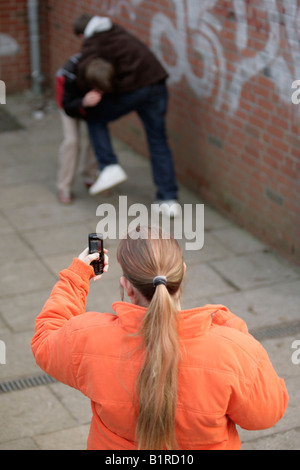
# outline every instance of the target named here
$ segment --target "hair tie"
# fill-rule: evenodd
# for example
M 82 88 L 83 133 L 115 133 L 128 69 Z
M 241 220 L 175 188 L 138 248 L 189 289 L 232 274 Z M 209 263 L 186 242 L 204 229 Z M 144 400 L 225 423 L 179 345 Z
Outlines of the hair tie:
M 164 276 L 156 276 L 155 278 L 154 276 L 153 283 L 155 289 L 158 285 L 164 284 L 163 285 L 167 286 L 167 278 Z

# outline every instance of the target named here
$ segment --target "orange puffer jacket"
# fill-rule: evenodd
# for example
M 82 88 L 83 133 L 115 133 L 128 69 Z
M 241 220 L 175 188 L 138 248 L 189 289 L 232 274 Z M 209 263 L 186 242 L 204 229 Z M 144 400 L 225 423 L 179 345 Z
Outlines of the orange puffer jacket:
M 93 269 L 75 257 L 71 266 L 60 273 L 60 278 L 36 321 L 35 335 L 32 340 L 32 350 L 38 365 L 55 379 L 79 390 L 91 400 L 93 416 L 87 445 L 87 449 L 136 450 L 134 440 L 136 421 L 134 397 L 135 383 L 142 359 L 141 338 L 137 335 L 146 309 L 123 302 L 112 304 L 116 314 L 92 312 L 85 313 L 86 298 Z M 182 348 L 182 359 L 179 375 L 179 389 L 176 422 L 177 439 L 181 449 L 240 449 L 241 444 L 235 424 L 251 431 L 272 427 L 283 415 L 287 406 L 288 396 L 284 381 L 277 376 L 265 350 L 248 332 L 245 323 L 222 305 L 207 305 L 204 307 L 181 311 L 179 331 Z

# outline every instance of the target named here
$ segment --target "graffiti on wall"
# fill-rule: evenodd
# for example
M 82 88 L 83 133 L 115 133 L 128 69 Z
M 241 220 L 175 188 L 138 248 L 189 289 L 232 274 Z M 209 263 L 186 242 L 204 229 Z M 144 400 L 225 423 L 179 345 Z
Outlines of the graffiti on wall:
M 107 16 L 115 16 L 117 17 L 121 15 L 123 11 L 127 14 L 133 22 L 136 18 L 136 8 L 141 4 L 143 0 L 103 0 L 101 3 L 101 10 L 107 12 Z
M 235 45 L 240 57 L 234 64 L 234 69 L 229 78 L 226 55 L 222 42 L 222 23 L 213 11 L 219 0 L 169 0 L 173 4 L 176 20 L 171 19 L 164 13 L 158 12 L 154 14 L 151 23 L 151 47 L 170 74 L 170 83 L 179 83 L 184 76 L 189 85 L 199 98 L 207 98 L 214 97 L 214 105 L 216 110 L 220 110 L 224 102 L 228 104 L 230 112 L 234 113 L 238 108 L 242 91 L 246 83 L 257 74 L 267 70 L 270 78 L 274 81 L 281 99 L 287 102 L 291 102 L 291 85 L 296 77 L 300 77 L 300 51 L 299 47 L 300 33 L 300 9 L 297 4 L 297 0 L 281 0 L 283 8 L 280 13 L 276 0 L 261 0 L 259 9 L 267 14 L 267 21 L 268 27 L 267 38 L 262 48 L 251 55 L 243 53 L 247 51 L 250 35 L 248 17 L 247 0 L 232 0 L 232 16 L 235 20 Z M 136 10 L 143 0 L 105 0 L 107 11 L 112 15 L 120 15 L 123 8 L 133 21 L 136 17 Z M 188 48 L 191 41 L 193 50 L 201 56 L 201 76 L 197 74 L 190 62 Z M 162 47 L 164 37 L 172 46 L 176 54 L 176 63 L 171 65 L 165 58 Z M 280 46 L 281 36 L 283 29 L 288 45 L 290 58 L 288 62 L 283 56 Z
M 6 34 L 2 33 L 0 33 L 0 57 L 9 56 L 16 54 L 19 50 L 19 46 L 15 40 L 10 36 Z

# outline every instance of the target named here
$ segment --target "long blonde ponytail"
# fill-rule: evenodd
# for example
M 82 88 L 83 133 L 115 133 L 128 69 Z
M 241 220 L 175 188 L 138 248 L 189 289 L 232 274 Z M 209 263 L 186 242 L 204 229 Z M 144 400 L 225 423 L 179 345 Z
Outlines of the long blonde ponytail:
M 184 272 L 182 255 L 179 245 L 173 238 L 165 239 L 160 236 L 154 239 L 150 237 L 150 229 L 141 229 L 141 236 L 134 241 L 129 237 L 120 242 L 117 256 L 123 270 L 124 275 L 141 293 L 149 302 L 140 332 L 143 338 L 144 352 L 144 361 L 137 379 L 138 401 L 138 414 L 136 430 L 136 439 L 139 449 L 178 449 L 175 430 L 175 419 L 177 402 L 178 380 L 178 372 L 180 357 L 180 349 L 178 335 L 178 313 L 176 302 Z M 153 278 L 159 275 L 165 276 L 167 280 L 167 286 L 162 284 L 154 287 Z

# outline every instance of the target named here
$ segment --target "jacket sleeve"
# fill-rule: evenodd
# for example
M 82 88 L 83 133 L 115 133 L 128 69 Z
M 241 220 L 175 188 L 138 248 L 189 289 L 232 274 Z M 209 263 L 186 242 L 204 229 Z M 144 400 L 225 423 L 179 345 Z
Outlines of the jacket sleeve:
M 62 106 L 67 115 L 73 118 L 82 119 L 86 119 L 87 114 L 87 110 L 83 107 L 82 103 L 83 97 L 83 93 L 81 93 L 76 83 L 76 80 L 70 80 L 66 79 L 65 81 L 64 90 L 62 98 Z
M 69 320 L 85 312 L 86 300 L 89 288 L 89 281 L 94 274 L 92 267 L 75 258 L 70 267 L 60 273 L 60 279 L 54 287 L 49 298 L 45 304 L 35 323 L 35 332 L 31 344 L 33 354 L 39 367 L 54 378 L 59 381 L 76 388 L 76 374 L 73 369 L 72 360 L 72 355 Z
M 258 430 L 267 429 L 275 425 L 283 416 L 286 410 L 289 398 L 285 383 L 283 379 L 279 378 L 271 362 L 265 349 L 257 342 L 253 339 L 257 344 L 258 359 L 255 365 L 256 371 L 252 381 L 248 386 L 246 392 L 237 397 L 238 393 L 236 389 L 232 394 L 228 409 L 228 415 L 230 419 L 242 428 L 248 430 Z
M 237 382 L 232 391 L 227 412 L 229 418 L 235 423 L 241 427 L 248 430 L 258 430 L 270 428 L 276 424 L 283 416 L 286 410 L 289 398 L 285 383 L 283 379 L 279 378 L 275 371 L 266 351 L 260 343 L 253 338 L 248 331 L 246 323 L 223 306 L 219 306 L 219 310 L 215 314 L 213 318 L 214 324 L 235 329 L 246 335 L 245 342 L 247 353 L 247 364 L 249 364 L 249 370 L 245 371 Z M 251 368 L 251 381 L 246 384 L 246 377 Z
M 60 75 L 56 77 L 56 101 L 59 108 L 61 108 L 63 107 L 62 100 L 64 91 L 64 87 L 65 77 L 62 75 Z

